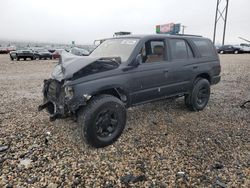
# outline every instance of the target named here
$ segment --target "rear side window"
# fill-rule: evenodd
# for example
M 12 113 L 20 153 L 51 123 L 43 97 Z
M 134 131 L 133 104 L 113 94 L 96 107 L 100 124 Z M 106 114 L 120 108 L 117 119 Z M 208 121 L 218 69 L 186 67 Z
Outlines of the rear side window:
M 214 47 L 211 41 L 204 39 L 193 39 L 193 41 L 197 47 L 202 57 L 214 57 L 216 54 Z
M 193 58 L 193 53 L 190 47 L 186 41 L 182 39 L 170 39 L 171 53 L 172 59 L 184 59 Z

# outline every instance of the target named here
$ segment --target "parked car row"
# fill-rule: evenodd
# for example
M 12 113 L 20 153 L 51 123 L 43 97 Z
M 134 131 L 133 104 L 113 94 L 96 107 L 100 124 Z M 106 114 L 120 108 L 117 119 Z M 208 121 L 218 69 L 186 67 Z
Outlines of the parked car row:
M 19 61 L 21 59 L 25 60 L 29 59 L 33 60 L 37 59 L 41 60 L 42 59 L 59 59 L 62 52 L 66 50 L 62 49 L 57 49 L 53 50 L 53 53 L 46 49 L 42 48 L 32 48 L 34 49 L 29 48 L 29 49 L 18 50 L 9 52 L 10 58 L 11 60 L 15 60 Z M 87 56 L 90 54 L 89 51 L 85 50 L 86 49 L 74 47 L 69 50 L 69 52 L 75 55 L 80 56 Z
M 44 49 L 41 49 L 34 51 L 30 49 L 24 49 L 26 50 L 21 50 L 13 51 L 8 54 L 10 54 L 10 58 L 11 60 L 15 60 L 15 59 L 19 61 L 21 59 L 25 60 L 28 59 L 34 60 L 37 59 L 52 59 L 52 54 L 48 51 Z

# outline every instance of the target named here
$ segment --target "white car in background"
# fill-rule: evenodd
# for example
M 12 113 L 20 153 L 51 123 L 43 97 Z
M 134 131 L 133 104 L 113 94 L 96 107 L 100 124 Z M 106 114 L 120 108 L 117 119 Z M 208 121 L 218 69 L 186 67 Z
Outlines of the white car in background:
M 239 45 L 234 45 L 234 47 L 239 48 L 240 48 L 241 52 L 244 53 L 250 53 L 250 44 L 243 43 Z
M 244 52 L 249 53 L 250 53 L 250 44 L 243 43 L 241 44 L 240 45 L 240 46 Z

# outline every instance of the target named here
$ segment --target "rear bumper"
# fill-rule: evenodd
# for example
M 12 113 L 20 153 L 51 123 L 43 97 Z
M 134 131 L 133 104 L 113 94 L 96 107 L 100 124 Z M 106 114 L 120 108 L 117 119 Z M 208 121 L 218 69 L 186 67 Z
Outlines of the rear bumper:
M 220 82 L 221 78 L 221 76 L 215 76 L 211 79 L 211 83 L 212 85 L 217 84 Z

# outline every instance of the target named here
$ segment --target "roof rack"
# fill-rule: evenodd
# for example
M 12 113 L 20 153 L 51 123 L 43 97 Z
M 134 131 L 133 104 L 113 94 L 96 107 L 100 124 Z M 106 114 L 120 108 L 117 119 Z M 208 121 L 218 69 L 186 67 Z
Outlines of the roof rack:
M 115 32 L 113 36 L 113 37 L 118 36 L 127 35 L 131 35 L 133 33 L 129 32 L 121 31 L 119 32 Z

